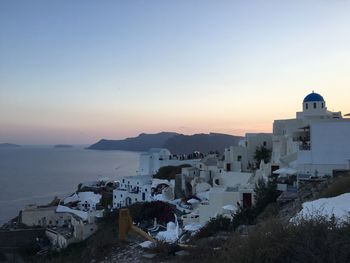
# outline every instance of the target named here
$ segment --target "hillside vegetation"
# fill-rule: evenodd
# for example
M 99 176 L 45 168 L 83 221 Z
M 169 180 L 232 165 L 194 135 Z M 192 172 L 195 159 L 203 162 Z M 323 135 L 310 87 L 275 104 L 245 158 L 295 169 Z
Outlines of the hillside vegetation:
M 210 221 L 206 228 L 202 229 L 209 235 L 214 236 L 220 231 L 232 230 L 229 238 L 225 241 L 218 242 L 215 238 L 198 240 L 202 242 L 194 243 L 199 245 L 192 249 L 191 254 L 197 256 L 189 259 L 189 262 L 224 262 L 247 263 L 292 263 L 297 262 L 320 263 L 325 263 L 332 262 L 337 263 L 350 262 L 350 216 L 347 222 L 339 221 L 334 217 L 330 219 L 322 216 L 316 216 L 310 219 L 300 218 L 292 223 L 290 223 L 278 215 L 285 206 L 280 206 L 272 200 L 275 198 L 271 187 L 265 187 L 261 184 L 256 186 L 261 189 L 257 193 L 256 197 L 258 201 L 252 210 L 243 210 L 235 216 L 231 224 L 224 218 L 217 218 Z M 316 198 L 326 198 L 338 196 L 342 194 L 350 192 L 350 177 L 340 177 L 335 179 L 327 188 L 320 192 Z M 251 228 L 241 228 L 237 226 L 242 225 L 257 224 Z M 208 236 L 200 232 L 199 238 Z M 293 203 L 285 205 L 293 207 Z M 249 229 L 242 233 L 241 229 Z M 261 215 L 271 215 L 263 217 Z
M 176 175 L 181 173 L 181 169 L 186 167 L 190 167 L 190 165 L 182 165 L 178 166 L 167 166 L 161 167 L 157 173 L 152 177 L 158 179 L 174 180 Z

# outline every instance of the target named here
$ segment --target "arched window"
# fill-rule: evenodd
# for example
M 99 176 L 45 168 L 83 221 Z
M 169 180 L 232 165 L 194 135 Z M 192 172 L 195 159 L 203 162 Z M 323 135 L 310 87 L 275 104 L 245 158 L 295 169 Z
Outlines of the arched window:
M 308 108 L 308 104 L 307 102 L 305 106 L 306 108 L 307 110 Z
M 313 104 L 313 108 L 316 109 L 317 107 L 317 103 L 315 101 Z

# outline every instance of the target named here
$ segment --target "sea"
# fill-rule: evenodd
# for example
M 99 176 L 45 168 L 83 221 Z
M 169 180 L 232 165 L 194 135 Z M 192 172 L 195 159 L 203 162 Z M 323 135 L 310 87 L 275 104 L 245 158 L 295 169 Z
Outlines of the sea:
M 0 148 L 0 226 L 12 218 L 18 215 L 18 212 L 28 204 L 46 204 L 51 201 L 56 196 L 60 198 L 70 195 L 76 190 L 79 183 L 95 181 L 99 178 L 106 177 L 111 180 L 115 180 L 119 177 L 124 176 L 135 175 L 138 167 L 140 153 L 136 152 L 120 151 L 104 151 L 88 150 L 82 145 L 69 148 L 54 148 L 54 146 L 23 146 L 16 148 Z

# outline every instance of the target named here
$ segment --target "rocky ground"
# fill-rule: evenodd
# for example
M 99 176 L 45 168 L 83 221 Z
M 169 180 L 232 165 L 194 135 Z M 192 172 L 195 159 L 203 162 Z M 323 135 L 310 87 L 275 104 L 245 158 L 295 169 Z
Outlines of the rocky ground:
M 147 259 L 143 257 L 145 253 L 142 248 L 138 245 L 138 242 L 134 242 L 132 243 L 131 243 L 119 246 L 113 247 L 111 253 L 105 257 L 106 258 L 99 262 L 102 263 L 112 263 L 117 262 L 134 263 L 143 262 Z M 92 262 L 97 262 L 93 260 Z

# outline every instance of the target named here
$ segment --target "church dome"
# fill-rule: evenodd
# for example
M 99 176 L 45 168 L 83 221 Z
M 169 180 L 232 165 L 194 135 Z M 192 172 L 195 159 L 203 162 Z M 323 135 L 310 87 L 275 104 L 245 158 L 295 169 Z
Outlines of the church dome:
M 320 94 L 312 92 L 313 93 L 311 93 L 305 97 L 303 101 L 304 103 L 307 102 L 313 102 L 322 101 L 323 103 L 324 99 Z

